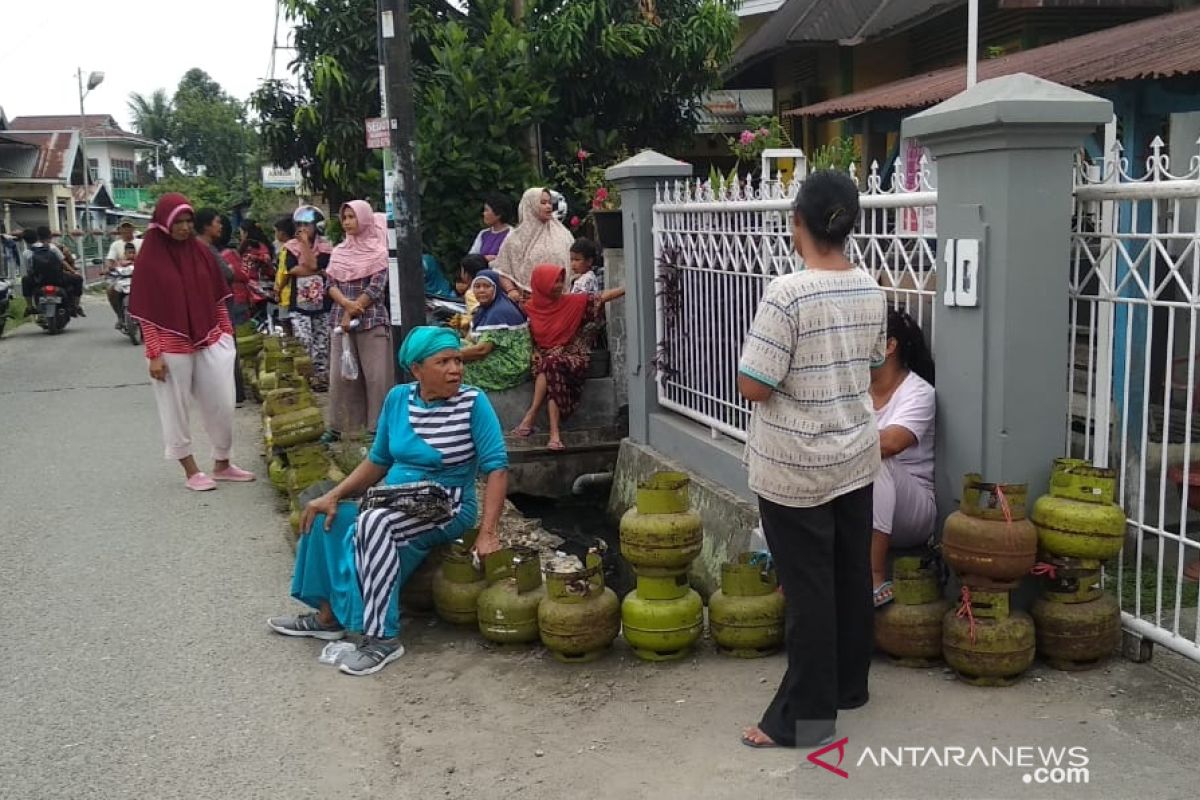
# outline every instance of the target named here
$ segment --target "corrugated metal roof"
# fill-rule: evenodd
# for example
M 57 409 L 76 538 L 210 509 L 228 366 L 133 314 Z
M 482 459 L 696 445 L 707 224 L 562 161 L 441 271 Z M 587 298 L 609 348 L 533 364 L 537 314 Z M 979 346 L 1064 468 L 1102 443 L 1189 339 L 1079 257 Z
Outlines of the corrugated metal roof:
M 1200 8 L 1143 20 L 978 63 L 978 79 L 982 80 L 1023 72 L 1065 85 L 1078 88 L 1128 80 L 1161 78 L 1200 73 Z M 956 66 L 882 85 L 786 112 L 790 116 L 835 116 L 880 109 L 903 110 L 927 107 L 965 90 L 965 66 Z
M 6 147 L 0 155 L 6 170 L 5 179 L 55 180 L 68 185 L 78 146 L 78 133 L 74 131 L 23 131 L 9 130 L 4 134 L 7 138 L 35 146 L 37 151 Z
M 113 116 L 105 114 L 84 115 L 85 135 L 90 139 L 119 139 L 153 146 L 154 141 L 122 129 Z M 17 117 L 10 121 L 9 128 L 14 131 L 77 131 L 81 128 L 79 115 L 33 115 Z
M 966 0 L 789 0 L 738 48 L 733 57 L 734 70 L 793 44 L 810 44 L 868 40 L 894 33 L 944 11 L 963 4 Z

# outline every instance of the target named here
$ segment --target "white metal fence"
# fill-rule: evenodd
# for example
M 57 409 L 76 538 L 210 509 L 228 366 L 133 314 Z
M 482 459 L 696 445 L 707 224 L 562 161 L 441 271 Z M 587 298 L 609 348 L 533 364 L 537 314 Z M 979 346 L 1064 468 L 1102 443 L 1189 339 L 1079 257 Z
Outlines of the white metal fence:
M 804 267 L 792 248 L 791 205 L 797 186 L 766 179 L 759 190 L 751 192 L 738 183 L 714 188 L 701 182 L 681 181 L 659 187 L 654 210 L 655 253 L 658 264 L 657 330 L 658 354 L 656 366 L 659 405 L 707 426 L 712 431 L 744 442 L 751 409 L 736 391 L 737 364 L 745 335 L 767 284 L 775 277 Z M 862 212 L 856 229 L 848 244 L 848 256 L 877 279 L 894 305 L 909 311 L 932 337 L 932 306 L 936 289 L 935 193 L 923 161 L 910 185 L 903 184 L 904 166 L 897 161 L 894 176 L 885 189 L 877 164 L 872 164 L 860 201 Z
M 1119 597 L 1125 627 L 1200 661 L 1196 574 L 1200 549 L 1200 460 L 1200 425 L 1194 412 L 1200 408 L 1197 364 L 1200 323 L 1200 155 L 1191 156 L 1181 174 L 1173 174 L 1161 140 L 1154 140 L 1144 171 L 1137 164 L 1135 179 L 1110 129 L 1108 156 L 1100 165 L 1081 165 L 1077 173 L 1070 290 L 1071 350 L 1068 378 L 1070 391 L 1068 453 L 1117 470 L 1128 523 L 1127 545 L 1115 569 L 1105 575 Z

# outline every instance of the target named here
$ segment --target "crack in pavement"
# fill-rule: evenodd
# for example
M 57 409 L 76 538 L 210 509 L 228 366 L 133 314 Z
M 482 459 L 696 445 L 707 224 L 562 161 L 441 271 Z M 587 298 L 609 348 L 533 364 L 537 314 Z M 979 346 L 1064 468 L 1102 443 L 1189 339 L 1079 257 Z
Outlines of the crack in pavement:
M 0 396 L 8 396 L 26 394 L 49 393 L 63 391 L 94 390 L 102 390 L 121 389 L 135 387 L 142 387 L 149 385 L 149 381 L 103 385 L 91 385 L 28 389 L 20 389 L 13 391 L 0 391 Z

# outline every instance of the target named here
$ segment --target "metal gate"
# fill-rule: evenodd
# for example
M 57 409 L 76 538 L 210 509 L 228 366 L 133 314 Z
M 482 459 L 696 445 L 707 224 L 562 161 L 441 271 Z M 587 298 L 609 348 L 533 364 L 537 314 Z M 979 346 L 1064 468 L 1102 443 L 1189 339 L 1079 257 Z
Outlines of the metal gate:
M 1200 420 L 1199 361 L 1200 353 L 1200 154 L 1183 161 L 1187 168 L 1174 175 L 1162 141 L 1156 138 L 1144 166 L 1129 167 L 1110 125 L 1105 159 L 1098 165 L 1080 164 L 1076 178 L 1070 295 L 1071 350 L 1069 367 L 1068 454 L 1116 469 L 1127 518 L 1127 542 L 1114 571 L 1111 566 L 1104 577 L 1120 601 L 1124 628 L 1200 662 L 1196 576 L 1200 569 Z

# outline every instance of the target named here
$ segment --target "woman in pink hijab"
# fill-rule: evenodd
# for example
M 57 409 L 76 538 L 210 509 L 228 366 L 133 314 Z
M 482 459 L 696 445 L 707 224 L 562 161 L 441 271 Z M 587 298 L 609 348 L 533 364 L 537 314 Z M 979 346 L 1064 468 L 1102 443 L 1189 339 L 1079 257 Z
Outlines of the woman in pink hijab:
M 388 273 L 388 248 L 386 216 L 373 212 L 367 201 L 353 200 L 342 206 L 339 217 L 346 237 L 332 252 L 326 274 L 330 284 L 329 294 L 333 301 L 330 317 L 331 332 L 330 397 L 328 428 L 324 441 L 336 441 L 343 435 L 354 435 L 364 431 L 373 436 L 386 394 L 395 383 L 387 289 Z M 341 365 L 342 351 L 347 348 L 354 353 L 358 366 L 358 376 L 351 380 L 343 377 Z

